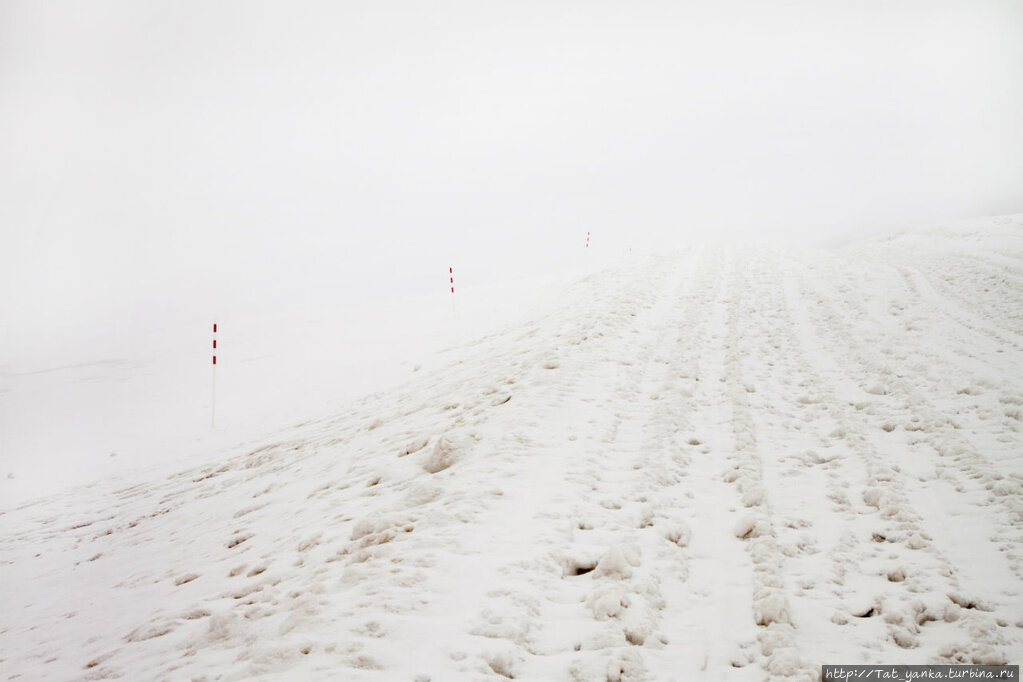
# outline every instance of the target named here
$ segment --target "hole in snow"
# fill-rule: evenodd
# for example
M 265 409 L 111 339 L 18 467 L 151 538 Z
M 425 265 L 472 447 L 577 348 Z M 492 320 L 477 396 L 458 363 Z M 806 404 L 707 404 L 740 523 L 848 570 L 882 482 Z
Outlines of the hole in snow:
M 584 575 L 591 572 L 595 569 L 596 565 L 595 563 L 591 564 L 576 564 L 571 568 L 570 575 L 577 576 Z
M 645 635 L 640 632 L 632 630 L 625 630 L 625 637 L 628 643 L 635 646 L 642 646 L 645 641 Z
M 250 536 L 246 535 L 238 535 L 230 540 L 226 545 L 227 549 L 231 549 L 247 541 Z
M 513 668 L 514 663 L 510 656 L 503 654 L 499 654 L 490 658 L 488 662 L 490 668 L 497 674 L 509 679 L 515 679 Z
M 976 600 L 968 598 L 960 594 L 950 593 L 946 596 L 955 604 L 964 609 L 977 609 L 983 611 L 992 611 L 991 607 L 981 603 Z

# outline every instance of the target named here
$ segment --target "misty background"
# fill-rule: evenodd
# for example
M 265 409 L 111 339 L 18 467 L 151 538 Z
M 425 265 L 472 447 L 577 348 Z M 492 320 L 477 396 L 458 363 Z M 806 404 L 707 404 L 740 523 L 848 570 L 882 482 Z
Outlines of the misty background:
M 207 2 L 1 0 L 0 5 L 0 365 L 19 362 L 44 346 L 74 347 L 81 339 L 233 314 L 250 314 L 299 306 L 337 306 L 445 290 L 449 264 L 466 287 L 550 272 L 579 257 L 588 230 L 595 253 L 664 247 L 697 239 L 828 244 L 862 234 L 1023 209 L 1023 8 L 1018 0 L 626 2 Z

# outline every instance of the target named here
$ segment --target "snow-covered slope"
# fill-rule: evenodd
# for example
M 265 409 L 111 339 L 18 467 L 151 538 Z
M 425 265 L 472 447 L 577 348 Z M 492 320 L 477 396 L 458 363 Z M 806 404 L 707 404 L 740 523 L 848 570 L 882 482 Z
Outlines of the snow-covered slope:
M 332 418 L 309 422 L 222 463 L 126 487 L 98 484 L 0 514 L 0 671 L 5 679 L 572 680 L 712 680 L 815 679 L 822 663 L 1020 662 L 1023 641 L 1023 218 L 1017 216 L 877 240 L 839 251 L 780 251 L 704 247 L 645 259 L 591 276 L 552 296 L 534 318 L 457 349 L 448 365 L 365 399 Z

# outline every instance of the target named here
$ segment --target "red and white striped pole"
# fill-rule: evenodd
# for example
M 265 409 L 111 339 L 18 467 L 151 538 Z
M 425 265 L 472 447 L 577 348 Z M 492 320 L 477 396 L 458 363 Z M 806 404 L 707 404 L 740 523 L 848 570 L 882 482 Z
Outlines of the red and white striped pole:
M 212 357 L 212 384 L 211 407 L 211 428 L 215 428 L 215 410 L 216 388 L 216 368 L 217 360 L 216 356 L 217 350 L 217 342 L 216 337 L 217 327 L 217 323 L 215 320 L 213 324 Z
M 590 233 L 588 230 L 585 244 L 585 248 L 588 249 L 588 247 L 590 239 Z
M 455 290 L 453 283 L 453 268 L 449 266 L 449 274 L 450 290 L 452 295 L 451 299 L 452 307 L 452 316 L 457 318 L 454 295 Z

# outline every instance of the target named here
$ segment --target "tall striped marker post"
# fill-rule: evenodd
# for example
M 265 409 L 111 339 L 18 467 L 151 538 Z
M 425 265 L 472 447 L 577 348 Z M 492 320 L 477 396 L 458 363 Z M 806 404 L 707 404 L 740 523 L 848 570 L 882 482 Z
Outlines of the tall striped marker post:
M 590 233 L 588 230 L 585 244 L 585 248 L 588 249 L 588 247 L 590 239 Z
M 216 388 L 217 340 L 216 341 L 217 323 L 215 320 L 213 324 L 212 357 L 212 384 L 211 407 L 211 428 L 215 428 L 215 410 Z

